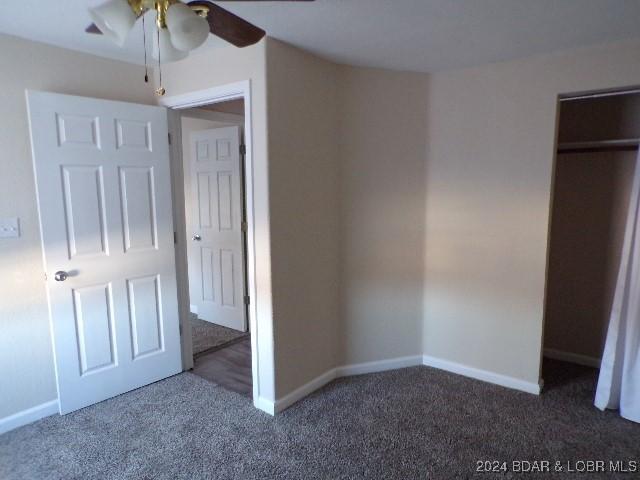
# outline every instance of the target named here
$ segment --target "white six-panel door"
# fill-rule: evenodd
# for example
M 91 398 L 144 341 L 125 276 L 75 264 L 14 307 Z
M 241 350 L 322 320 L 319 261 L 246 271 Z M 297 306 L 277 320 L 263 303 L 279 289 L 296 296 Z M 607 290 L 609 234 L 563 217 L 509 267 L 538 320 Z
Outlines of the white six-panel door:
M 66 413 L 178 373 L 181 365 L 167 132 L 167 116 L 165 108 L 40 92 L 27 92 L 31 136 L 55 356 L 60 412 Z
M 189 277 L 195 280 L 192 290 L 195 294 L 191 301 L 197 308 L 198 318 L 241 331 L 247 330 L 246 311 L 244 300 L 244 253 L 242 231 L 242 187 L 239 127 L 226 127 L 193 132 L 190 137 L 190 159 L 192 190 L 192 224 L 190 256 L 190 266 L 194 271 Z

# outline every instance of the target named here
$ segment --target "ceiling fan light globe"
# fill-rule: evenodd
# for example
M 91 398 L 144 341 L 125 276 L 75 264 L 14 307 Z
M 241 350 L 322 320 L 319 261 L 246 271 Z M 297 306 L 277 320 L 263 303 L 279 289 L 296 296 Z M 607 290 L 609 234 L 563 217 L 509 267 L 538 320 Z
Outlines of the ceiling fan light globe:
M 136 16 L 132 9 L 126 0 L 108 0 L 108 1 L 94 8 L 89 9 L 89 13 L 94 23 L 103 34 L 120 46 L 124 45 L 127 36 L 133 27 L 136 21 Z
M 182 3 L 175 3 L 168 8 L 166 19 L 167 27 L 171 35 L 171 41 L 176 49 L 187 52 L 196 48 L 205 42 L 209 33 L 209 25 L 206 19 L 198 15 L 186 5 Z
M 188 56 L 188 52 L 182 51 L 175 48 L 172 42 L 170 32 L 165 28 L 159 29 L 159 35 L 154 35 L 154 39 L 153 58 L 158 59 L 158 52 L 160 55 L 160 61 L 163 63 L 168 63 L 180 60 L 185 58 Z M 158 41 L 158 36 L 159 38 L 159 44 Z

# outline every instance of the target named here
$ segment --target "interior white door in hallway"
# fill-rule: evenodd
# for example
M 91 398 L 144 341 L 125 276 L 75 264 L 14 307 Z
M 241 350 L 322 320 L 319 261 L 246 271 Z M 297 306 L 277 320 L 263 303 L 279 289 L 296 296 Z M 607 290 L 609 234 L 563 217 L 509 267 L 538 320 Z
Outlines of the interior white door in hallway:
M 193 297 L 190 304 L 195 305 L 199 319 L 242 331 L 247 330 L 247 319 L 245 302 L 244 257 L 242 224 L 243 220 L 243 203 L 240 144 L 240 128 L 234 126 L 192 132 L 190 136 L 190 166 L 192 199 L 191 223 L 192 229 L 191 236 L 192 242 L 190 267 Z
M 31 137 L 55 357 L 60 413 L 67 413 L 180 372 L 181 363 L 174 251 L 167 123 L 165 108 L 40 92 L 27 92 Z

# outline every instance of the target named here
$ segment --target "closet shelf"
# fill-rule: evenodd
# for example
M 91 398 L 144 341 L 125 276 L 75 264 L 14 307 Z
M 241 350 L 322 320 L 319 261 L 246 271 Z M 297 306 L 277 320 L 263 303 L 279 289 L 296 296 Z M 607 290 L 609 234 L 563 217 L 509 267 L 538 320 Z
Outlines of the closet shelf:
M 599 151 L 633 151 L 637 150 L 640 144 L 640 138 L 635 138 L 633 139 L 603 140 L 599 141 L 581 142 L 563 142 L 558 144 L 558 153 L 598 152 Z

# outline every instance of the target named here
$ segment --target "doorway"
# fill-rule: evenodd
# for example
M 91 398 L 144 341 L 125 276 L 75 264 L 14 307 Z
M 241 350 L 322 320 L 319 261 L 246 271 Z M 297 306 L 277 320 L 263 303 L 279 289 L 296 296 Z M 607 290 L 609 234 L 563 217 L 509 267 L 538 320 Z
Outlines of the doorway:
M 246 245 L 246 216 L 243 162 L 244 144 L 242 127 L 244 123 L 244 100 L 241 98 L 182 110 L 180 120 L 184 177 L 185 207 L 191 335 L 194 366 L 193 373 L 235 392 L 251 396 L 251 352 L 247 318 Z
M 625 231 L 627 213 L 640 136 L 640 94 L 636 91 L 604 92 L 561 99 L 559 107 L 557 151 L 555 164 L 551 212 L 544 327 L 542 375 L 546 389 L 571 385 L 584 393 L 586 398 L 593 399 L 616 286 Z
M 178 294 L 181 313 L 183 368 L 203 375 L 213 374 L 205 364 L 214 365 L 219 369 L 223 368 L 234 377 L 241 365 L 244 387 L 242 393 L 248 394 L 257 408 L 265 409 L 264 401 L 261 397 L 258 346 L 268 340 L 268 330 L 258 328 L 257 321 L 255 267 L 256 251 L 255 224 L 253 198 L 253 161 L 251 107 L 251 86 L 249 80 L 171 97 L 164 97 L 160 102 L 169 109 L 169 129 L 172 140 L 174 212 L 176 226 Z M 201 322 L 194 322 L 194 312 L 196 317 L 204 316 L 190 291 L 193 278 L 191 264 L 187 260 L 189 249 L 201 244 L 204 239 L 202 232 L 193 231 L 193 224 L 186 222 L 188 204 L 187 200 L 193 180 L 188 169 L 182 168 L 188 160 L 189 138 L 183 134 L 182 116 L 196 120 L 205 120 L 218 123 L 207 124 L 205 130 L 223 129 L 240 126 L 238 142 L 246 146 L 238 157 L 238 164 L 243 181 L 239 181 L 242 191 L 241 202 L 244 222 L 241 226 L 245 261 L 240 262 L 242 269 L 234 278 L 240 277 L 240 302 L 244 308 L 245 329 L 223 330 L 233 337 L 230 343 L 227 336 L 222 343 L 226 348 L 208 347 L 206 352 L 199 352 L 193 337 L 194 324 L 220 329 L 229 327 L 198 318 Z M 213 153 L 219 146 L 215 143 L 201 147 L 201 156 L 205 155 L 207 148 Z M 223 156 L 235 150 L 227 141 L 222 150 Z M 217 378 L 208 378 L 219 384 L 223 382 L 216 371 Z M 238 265 L 236 261 L 229 262 L 227 257 L 225 266 Z M 227 365 L 219 357 L 227 355 Z M 214 177 L 214 188 L 218 180 L 217 172 Z M 201 236 L 201 240 L 192 239 L 196 234 Z M 215 295 L 217 290 L 209 288 L 209 292 Z M 228 389 L 234 390 L 234 386 L 229 384 Z

